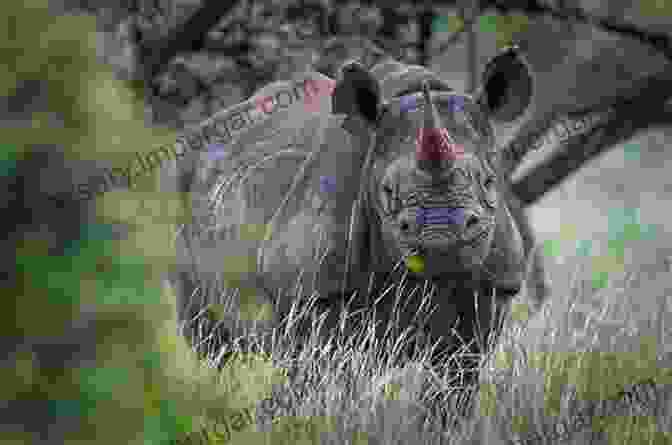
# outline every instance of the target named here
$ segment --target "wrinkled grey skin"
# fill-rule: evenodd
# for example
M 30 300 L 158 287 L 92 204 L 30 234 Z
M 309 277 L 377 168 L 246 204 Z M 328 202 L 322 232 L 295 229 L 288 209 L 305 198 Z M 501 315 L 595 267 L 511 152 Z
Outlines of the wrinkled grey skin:
M 410 284 L 434 284 L 437 290 L 431 302 L 437 306 L 426 326 L 431 339 L 444 341 L 442 351 L 456 346 L 453 327 L 465 342 L 474 338 L 473 324 L 478 322 L 486 336 L 495 321 L 491 309 L 493 291 L 497 298 L 497 318 L 524 283 L 525 258 L 533 242 L 526 220 L 507 189 L 507 178 L 501 173 L 504 154 L 498 153 L 488 115 L 510 103 L 516 92 L 504 91 L 517 83 L 490 82 L 486 75 L 479 103 L 477 132 L 467 131 L 467 127 L 453 129 L 457 142 L 465 146 L 465 155 L 446 168 L 438 185 L 416 166 L 413 139 L 418 133 L 407 117 L 386 115 L 384 103 L 400 95 L 421 90 L 422 81 L 427 81 L 430 95 L 451 89 L 434 74 L 418 66 L 408 67 L 388 59 L 369 70 L 355 63 L 345 66 L 331 97 L 321 98 L 318 112 L 297 108 L 283 111 L 241 134 L 230 149 L 232 155 L 226 160 L 204 165 L 202 154 L 192 157 L 192 171 L 205 170 L 183 182 L 181 191 L 190 191 L 195 215 L 212 212 L 217 242 L 207 241 L 193 229 L 204 225 L 195 221 L 181 236 L 183 261 L 173 279 L 178 295 L 179 320 L 187 324 L 205 305 L 221 301 L 223 292 L 234 287 L 248 289 L 260 303 L 275 303 L 274 325 L 285 315 L 299 290 L 295 284 L 298 273 L 303 273 L 304 292 L 310 294 L 314 288 L 322 298 L 320 307 L 332 310 L 325 327 L 329 329 L 337 324 L 336 313 L 344 296 L 359 291 L 353 307 L 371 307 L 372 301 L 367 292 L 372 285 L 374 297 L 388 283 L 401 277 L 394 268 L 410 252 L 420 250 L 426 261 L 426 272 L 409 275 Z M 465 209 L 465 223 L 443 227 L 413 227 L 414 208 L 430 201 Z M 240 255 L 257 256 L 256 269 L 222 274 L 222 259 Z M 268 224 L 271 235 L 266 241 L 241 239 L 241 233 L 229 228 L 246 224 Z M 408 326 L 419 301 L 408 297 L 398 328 Z M 326 195 L 319 191 L 319 177 L 337 177 L 337 192 Z M 270 156 L 267 167 L 236 176 L 239 167 Z M 394 298 L 393 293 L 377 302 L 384 328 Z M 213 193 L 224 189 L 227 182 L 240 185 L 241 194 Z M 260 97 L 282 87 L 281 82 L 267 86 L 255 96 Z M 543 276 L 540 285 L 530 283 L 542 292 L 531 296 L 533 301 L 543 301 Z M 400 204 L 390 213 L 390 199 L 401 198 Z M 251 190 L 251 182 L 264 192 L 260 199 Z M 518 227 L 521 220 L 528 233 L 522 239 Z M 445 123 L 439 110 L 436 125 Z M 474 297 L 478 294 L 478 315 L 474 308 Z M 286 290 L 278 300 L 276 288 Z M 411 223 L 402 235 L 403 222 Z M 314 72 L 319 79 L 329 79 Z

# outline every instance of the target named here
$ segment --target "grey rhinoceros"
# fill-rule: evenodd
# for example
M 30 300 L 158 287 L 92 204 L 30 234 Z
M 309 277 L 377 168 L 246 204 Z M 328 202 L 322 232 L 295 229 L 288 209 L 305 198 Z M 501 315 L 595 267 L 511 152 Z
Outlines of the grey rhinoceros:
M 220 302 L 227 289 L 240 288 L 240 295 L 275 304 L 274 323 L 287 312 L 297 294 L 317 292 L 324 307 L 332 310 L 325 327 L 335 326 L 340 302 L 357 290 L 354 307 L 372 305 L 370 297 L 404 274 L 408 282 L 436 284 L 433 302 L 437 306 L 426 325 L 430 338 L 441 343 L 440 351 L 454 348 L 456 332 L 465 342 L 475 338 L 474 322 L 486 336 L 495 322 L 491 304 L 494 294 L 498 316 L 525 283 L 526 258 L 534 241 L 520 206 L 508 190 L 508 179 L 501 171 L 507 154 L 498 150 L 490 118 L 511 122 L 520 117 L 529 103 L 530 86 L 522 59 L 511 49 L 497 56 L 488 66 L 477 99 L 454 91 L 434 73 L 420 66 L 408 66 L 388 58 L 368 69 L 356 62 L 344 64 L 337 81 L 314 71 L 288 82 L 277 82 L 263 88 L 249 100 L 213 115 L 182 143 L 191 149 L 178 169 L 180 191 L 187 192 L 195 220 L 180 232 L 182 262 L 173 282 L 178 293 L 179 320 L 187 323 L 208 304 Z M 536 267 L 535 283 L 530 283 L 531 299 L 541 302 L 545 295 L 540 265 Z M 376 301 L 378 314 L 388 317 L 394 294 Z M 409 300 L 401 325 L 408 325 L 418 302 Z M 522 239 L 518 225 L 527 229 Z

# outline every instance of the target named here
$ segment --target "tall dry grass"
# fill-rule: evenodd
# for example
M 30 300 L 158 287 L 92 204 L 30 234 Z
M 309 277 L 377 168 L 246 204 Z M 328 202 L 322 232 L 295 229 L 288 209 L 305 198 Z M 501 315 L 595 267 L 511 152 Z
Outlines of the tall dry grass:
M 375 334 L 381 332 L 380 319 L 371 310 L 357 313 L 346 305 L 340 312 L 338 327 L 325 335 L 324 325 L 328 314 L 317 309 L 318 295 L 297 298 L 281 324 L 268 333 L 253 329 L 245 335 L 233 339 L 225 333 L 237 329 L 215 329 L 219 322 L 206 309 L 191 321 L 196 348 L 205 361 L 223 371 L 240 356 L 250 352 L 266 356 L 274 368 L 285 370 L 288 381 L 272 390 L 271 402 L 262 403 L 256 408 L 257 424 L 261 431 L 276 430 L 271 441 L 293 440 L 281 424 L 301 419 L 309 423 L 322 418 L 331 419 L 333 430 L 324 437 L 330 443 L 347 443 L 347 435 L 366 433 L 367 439 L 378 438 L 384 443 L 395 442 L 434 443 L 444 437 L 446 424 L 456 427 L 467 413 L 468 394 L 473 388 L 458 387 L 456 382 L 466 370 L 458 370 L 457 375 L 446 371 L 460 365 L 453 356 L 439 366 L 431 367 L 431 353 L 434 346 L 425 342 L 419 330 L 406 329 L 400 332 L 393 317 L 389 317 L 382 337 Z M 431 293 L 425 292 L 420 296 L 425 302 L 419 315 L 420 321 L 429 314 Z M 391 285 L 388 290 L 404 295 L 403 283 Z M 401 298 L 397 298 L 394 312 L 401 311 Z
M 391 316 L 383 338 L 376 336 L 377 317 L 370 312 L 356 314 L 344 307 L 338 329 L 326 336 L 319 334 L 327 316 L 316 311 L 317 295 L 297 299 L 281 325 L 264 334 L 254 332 L 218 343 L 201 343 L 199 351 L 208 362 L 225 372 L 240 356 L 250 352 L 266 357 L 265 365 L 281 371 L 287 380 L 271 388 L 271 396 L 254 404 L 256 424 L 239 433 L 218 436 L 212 418 L 210 443 L 246 443 L 251 440 L 267 443 L 389 443 L 532 443 L 667 443 L 670 439 L 670 392 L 665 385 L 671 380 L 665 346 L 672 334 L 665 315 L 670 312 L 669 274 L 661 273 L 644 288 L 640 279 L 632 289 L 634 272 L 614 277 L 607 289 L 593 290 L 582 264 L 577 264 L 573 280 L 565 290 L 556 288 L 540 313 L 531 314 L 524 292 L 513 300 L 499 340 L 491 336 L 489 348 L 493 353 L 479 357 L 480 384 L 468 387 L 459 384 L 461 352 L 447 358 L 438 366 L 430 366 L 432 345 L 423 343 L 417 331 L 398 331 Z M 192 322 L 201 329 L 212 324 L 205 312 Z M 359 317 L 357 322 L 348 327 L 347 317 Z M 388 291 L 401 292 L 397 282 Z M 432 311 L 430 304 L 420 318 Z M 418 297 L 431 298 L 425 291 Z

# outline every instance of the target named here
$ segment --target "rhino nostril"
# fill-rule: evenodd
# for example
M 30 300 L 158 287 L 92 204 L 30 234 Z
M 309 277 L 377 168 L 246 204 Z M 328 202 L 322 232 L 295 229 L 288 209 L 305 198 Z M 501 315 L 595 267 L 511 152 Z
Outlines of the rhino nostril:
M 466 223 L 466 229 L 470 229 L 471 228 L 478 224 L 478 218 L 474 215 L 470 215 Z

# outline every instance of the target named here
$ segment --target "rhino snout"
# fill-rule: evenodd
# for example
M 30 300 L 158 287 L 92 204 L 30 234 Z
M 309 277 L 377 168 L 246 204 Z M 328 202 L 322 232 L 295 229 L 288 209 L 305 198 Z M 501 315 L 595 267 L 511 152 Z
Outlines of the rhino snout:
M 419 238 L 422 244 L 431 244 L 438 240 L 443 239 L 443 243 L 451 240 L 454 242 L 469 242 L 480 235 L 484 228 L 484 218 L 476 212 L 462 208 L 436 208 L 434 209 L 421 209 L 418 213 Z

